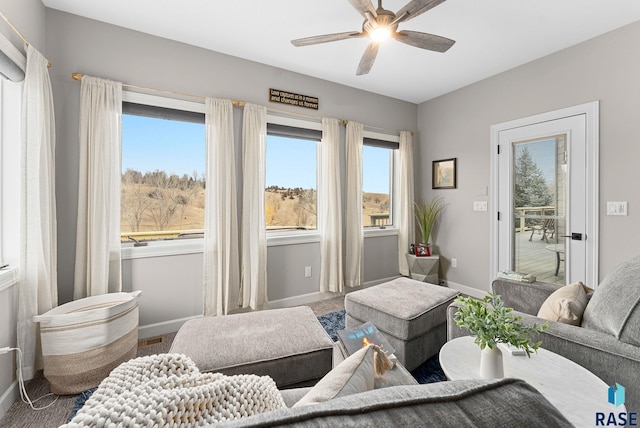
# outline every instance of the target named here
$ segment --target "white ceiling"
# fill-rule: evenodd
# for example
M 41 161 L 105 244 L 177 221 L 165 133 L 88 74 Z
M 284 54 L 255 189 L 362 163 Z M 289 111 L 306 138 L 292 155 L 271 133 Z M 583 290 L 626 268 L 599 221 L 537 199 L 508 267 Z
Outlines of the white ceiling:
M 446 53 L 430 52 L 390 40 L 380 48 L 376 62 L 368 75 L 356 76 L 355 71 L 367 44 L 367 39 L 354 39 L 297 48 L 291 45 L 290 40 L 315 35 L 360 30 L 363 19 L 347 0 L 133 0 L 90 1 L 84 0 L 42 0 L 47 7 L 278 67 L 349 86 L 416 103 L 425 101 L 633 22 L 640 20 L 640 0 L 449 0 L 412 20 L 401 24 L 399 28 L 435 34 L 456 40 L 456 44 Z M 384 0 L 384 8 L 396 12 L 409 0 Z

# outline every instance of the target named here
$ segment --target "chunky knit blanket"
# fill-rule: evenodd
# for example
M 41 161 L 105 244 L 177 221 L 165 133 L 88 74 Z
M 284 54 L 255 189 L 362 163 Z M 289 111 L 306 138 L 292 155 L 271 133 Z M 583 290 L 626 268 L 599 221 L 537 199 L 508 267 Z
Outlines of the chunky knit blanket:
M 76 415 L 65 427 L 100 426 L 146 427 L 155 426 L 169 426 L 192 427 L 249 416 L 276 409 L 286 407 L 274 381 L 268 376 L 245 375 L 227 376 L 217 373 L 200 373 L 191 359 L 181 354 L 163 354 L 137 358 L 124 363 L 111 372 Z

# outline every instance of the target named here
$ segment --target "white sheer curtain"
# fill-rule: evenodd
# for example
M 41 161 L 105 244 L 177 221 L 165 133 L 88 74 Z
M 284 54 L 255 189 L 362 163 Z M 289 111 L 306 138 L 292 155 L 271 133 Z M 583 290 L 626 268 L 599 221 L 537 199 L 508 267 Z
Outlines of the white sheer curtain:
M 242 307 L 258 308 L 267 302 L 267 250 L 265 220 L 265 198 L 266 142 L 267 131 L 266 122 L 266 107 L 247 103 L 244 108 L 243 119 L 243 194 L 242 217 L 242 242 L 241 285 Z
M 121 181 L 122 83 L 83 75 L 81 83 L 80 122 L 79 132 L 80 152 L 75 276 L 74 283 L 74 299 L 111 292 L 118 292 L 122 290 L 121 271 L 120 215 Z
M 58 305 L 57 284 L 57 247 L 55 192 L 55 171 L 54 166 L 55 144 L 54 108 L 50 80 L 47 67 L 48 61 L 30 44 L 27 49 L 27 61 L 23 92 L 23 114 L 24 132 L 22 148 L 22 168 L 23 174 L 21 182 L 22 203 L 21 216 L 21 247 L 17 337 L 17 343 L 23 354 L 23 376 L 28 379 L 32 378 L 39 365 L 36 348 L 37 327 L 33 320 L 33 316 L 43 313 Z
M 207 98 L 205 114 L 206 132 L 206 180 L 205 213 L 204 254 L 203 266 L 204 270 L 204 315 L 224 315 L 238 304 L 240 283 L 238 241 L 236 181 L 233 127 L 233 109 L 231 101 Z
M 346 227 L 345 260 L 345 285 L 349 287 L 359 286 L 363 284 L 363 236 L 362 211 L 362 178 L 363 124 L 350 121 L 346 127 Z
M 342 292 L 344 281 L 343 277 L 342 232 L 341 188 L 340 177 L 340 150 L 339 123 L 338 119 L 322 118 L 322 138 L 320 146 L 318 181 L 318 227 L 321 237 L 320 292 Z
M 398 251 L 399 271 L 401 275 L 409 276 L 409 271 L 406 259 L 406 255 L 414 238 L 414 218 L 413 214 L 414 192 L 413 157 L 412 136 L 410 132 L 405 131 L 401 131 L 398 154 L 395 171 L 396 195 L 395 201 L 396 215 L 399 232 L 398 233 Z

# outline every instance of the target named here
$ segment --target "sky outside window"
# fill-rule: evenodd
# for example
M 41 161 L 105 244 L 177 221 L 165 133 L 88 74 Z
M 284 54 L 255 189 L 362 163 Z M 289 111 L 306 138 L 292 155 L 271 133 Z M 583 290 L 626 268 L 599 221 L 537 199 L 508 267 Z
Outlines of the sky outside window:
M 195 170 L 201 178 L 205 172 L 205 126 L 200 124 L 152 118 L 124 114 L 123 119 L 122 171 L 133 169 L 143 173 L 159 170 L 180 176 L 186 174 L 191 176 Z M 266 155 L 266 186 L 316 188 L 316 151 L 317 145 L 315 141 L 269 136 Z M 363 191 L 370 193 L 389 193 L 389 150 L 370 146 L 363 146 Z
M 275 186 L 283 188 L 291 188 L 316 189 L 316 161 L 317 143 L 316 141 L 282 137 L 276 136 L 268 136 L 267 140 L 266 159 L 266 187 Z
M 363 148 L 363 192 L 368 193 L 378 193 L 389 194 L 390 182 L 390 149 L 364 145 Z
M 205 170 L 205 126 L 202 124 L 124 114 L 122 118 L 122 171 L 124 172 L 128 169 L 136 170 L 142 173 L 158 170 L 164 171 L 169 175 L 174 174 L 181 176 L 186 174 L 191 176 L 196 170 L 200 177 L 204 176 Z

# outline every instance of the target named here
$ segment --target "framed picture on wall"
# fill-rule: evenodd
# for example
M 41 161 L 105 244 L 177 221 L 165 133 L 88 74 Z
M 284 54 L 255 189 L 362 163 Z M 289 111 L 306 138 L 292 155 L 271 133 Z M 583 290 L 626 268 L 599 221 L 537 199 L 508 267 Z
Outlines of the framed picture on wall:
M 456 158 L 452 158 L 437 161 L 433 161 L 432 170 L 432 189 L 456 189 L 456 177 L 457 173 L 456 168 Z

